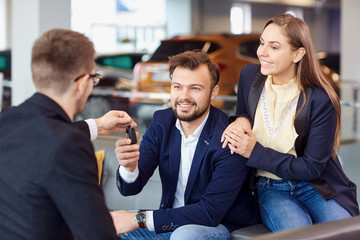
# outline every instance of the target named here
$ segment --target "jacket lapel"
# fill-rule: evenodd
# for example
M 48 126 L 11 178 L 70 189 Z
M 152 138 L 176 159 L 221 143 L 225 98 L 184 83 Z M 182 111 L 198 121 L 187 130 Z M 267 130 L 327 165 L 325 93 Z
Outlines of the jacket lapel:
M 249 109 L 249 113 L 252 120 L 252 124 L 253 124 L 255 116 L 256 109 L 258 104 L 261 93 L 265 83 L 266 77 L 266 76 L 261 74 L 260 70 L 260 66 L 259 68 L 254 75 L 254 80 L 250 89 L 248 100 Z
M 167 184 L 174 186 L 170 188 L 168 189 L 172 189 L 175 191 L 170 195 L 174 197 L 177 186 L 177 182 L 178 180 L 181 157 L 181 135 L 179 131 L 176 127 L 173 127 L 172 130 L 169 141 L 170 141 L 171 150 L 169 150 L 169 170 L 171 171 L 170 178 L 167 182 Z
M 203 161 L 210 144 L 212 136 L 212 130 L 210 130 L 216 127 L 215 125 L 217 118 L 214 113 L 213 107 L 211 105 L 209 116 L 200 136 L 197 144 L 192 163 L 186 188 L 185 193 L 184 200 L 185 198 L 185 205 L 188 201 L 191 193 L 195 183 L 197 177 L 199 173 L 200 167 Z

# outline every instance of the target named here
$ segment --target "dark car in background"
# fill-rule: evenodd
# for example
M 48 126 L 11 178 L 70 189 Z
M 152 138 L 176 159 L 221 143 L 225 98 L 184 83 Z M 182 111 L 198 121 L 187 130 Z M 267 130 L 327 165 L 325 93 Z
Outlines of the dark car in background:
M 109 86 L 114 87 L 119 90 L 131 90 L 132 86 L 133 78 L 133 70 L 135 65 L 142 60 L 143 56 L 147 53 L 139 52 L 130 52 L 128 53 L 122 53 L 104 54 L 97 56 L 95 60 L 96 66 L 96 71 L 100 73 L 104 76 L 104 80 L 100 81 L 98 86 L 103 87 Z
M 133 96 L 132 91 L 135 87 L 133 79 L 133 71 L 134 67 L 142 58 L 146 53 L 142 52 L 119 52 L 121 53 L 99 54 L 95 60 L 96 65 L 95 66 L 96 72 L 103 74 L 103 78 L 93 90 L 92 94 L 89 97 L 82 113 L 78 114 L 75 118 L 77 120 L 92 117 L 99 117 L 108 112 L 109 110 L 114 109 L 126 111 L 133 114 L 132 105 L 129 99 Z

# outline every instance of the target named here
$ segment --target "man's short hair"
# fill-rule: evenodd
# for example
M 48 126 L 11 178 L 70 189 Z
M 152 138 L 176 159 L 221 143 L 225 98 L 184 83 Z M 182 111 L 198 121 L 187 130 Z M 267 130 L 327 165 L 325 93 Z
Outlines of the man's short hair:
M 36 87 L 42 89 L 54 89 L 60 93 L 64 92 L 69 86 L 71 81 L 82 74 L 89 73 L 94 67 L 95 50 L 92 42 L 83 34 L 69 30 L 63 29 L 53 29 L 44 33 L 34 44 L 32 49 L 31 66 L 33 80 Z
M 169 67 L 170 77 L 172 80 L 172 76 L 174 71 L 177 67 L 186 68 L 184 69 L 194 70 L 198 68 L 199 66 L 204 64 L 207 65 L 211 77 L 212 85 L 212 89 L 218 83 L 219 79 L 219 75 L 220 75 L 218 67 L 212 62 L 208 54 L 202 51 L 198 50 L 194 50 L 192 51 L 186 51 L 177 55 L 169 57 Z

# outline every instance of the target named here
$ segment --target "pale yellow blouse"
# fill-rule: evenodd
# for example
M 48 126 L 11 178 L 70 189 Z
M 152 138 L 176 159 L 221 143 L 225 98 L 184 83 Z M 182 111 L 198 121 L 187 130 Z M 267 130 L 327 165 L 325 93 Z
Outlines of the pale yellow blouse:
M 255 116 L 253 130 L 258 142 L 265 147 L 271 148 L 282 153 L 288 153 L 296 156 L 295 146 L 295 141 L 298 135 L 295 130 L 294 123 L 297 103 L 300 93 L 296 80 L 292 78 L 287 84 L 281 85 L 272 85 L 272 76 L 268 76 L 265 83 L 264 89 L 260 97 Z M 271 173 L 258 169 L 257 175 L 275 179 L 282 179 Z

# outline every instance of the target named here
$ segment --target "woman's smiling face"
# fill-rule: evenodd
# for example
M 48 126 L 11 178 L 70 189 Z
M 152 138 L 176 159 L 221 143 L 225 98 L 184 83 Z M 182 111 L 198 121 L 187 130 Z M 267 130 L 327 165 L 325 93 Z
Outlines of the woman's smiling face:
M 257 51 L 257 55 L 260 61 L 261 65 L 261 73 L 265 75 L 272 75 L 273 79 L 273 84 L 285 84 L 291 79 L 295 78 L 295 68 L 297 51 L 294 51 L 288 41 L 288 39 L 284 32 L 282 28 L 271 22 L 264 30 L 260 38 L 260 44 Z

